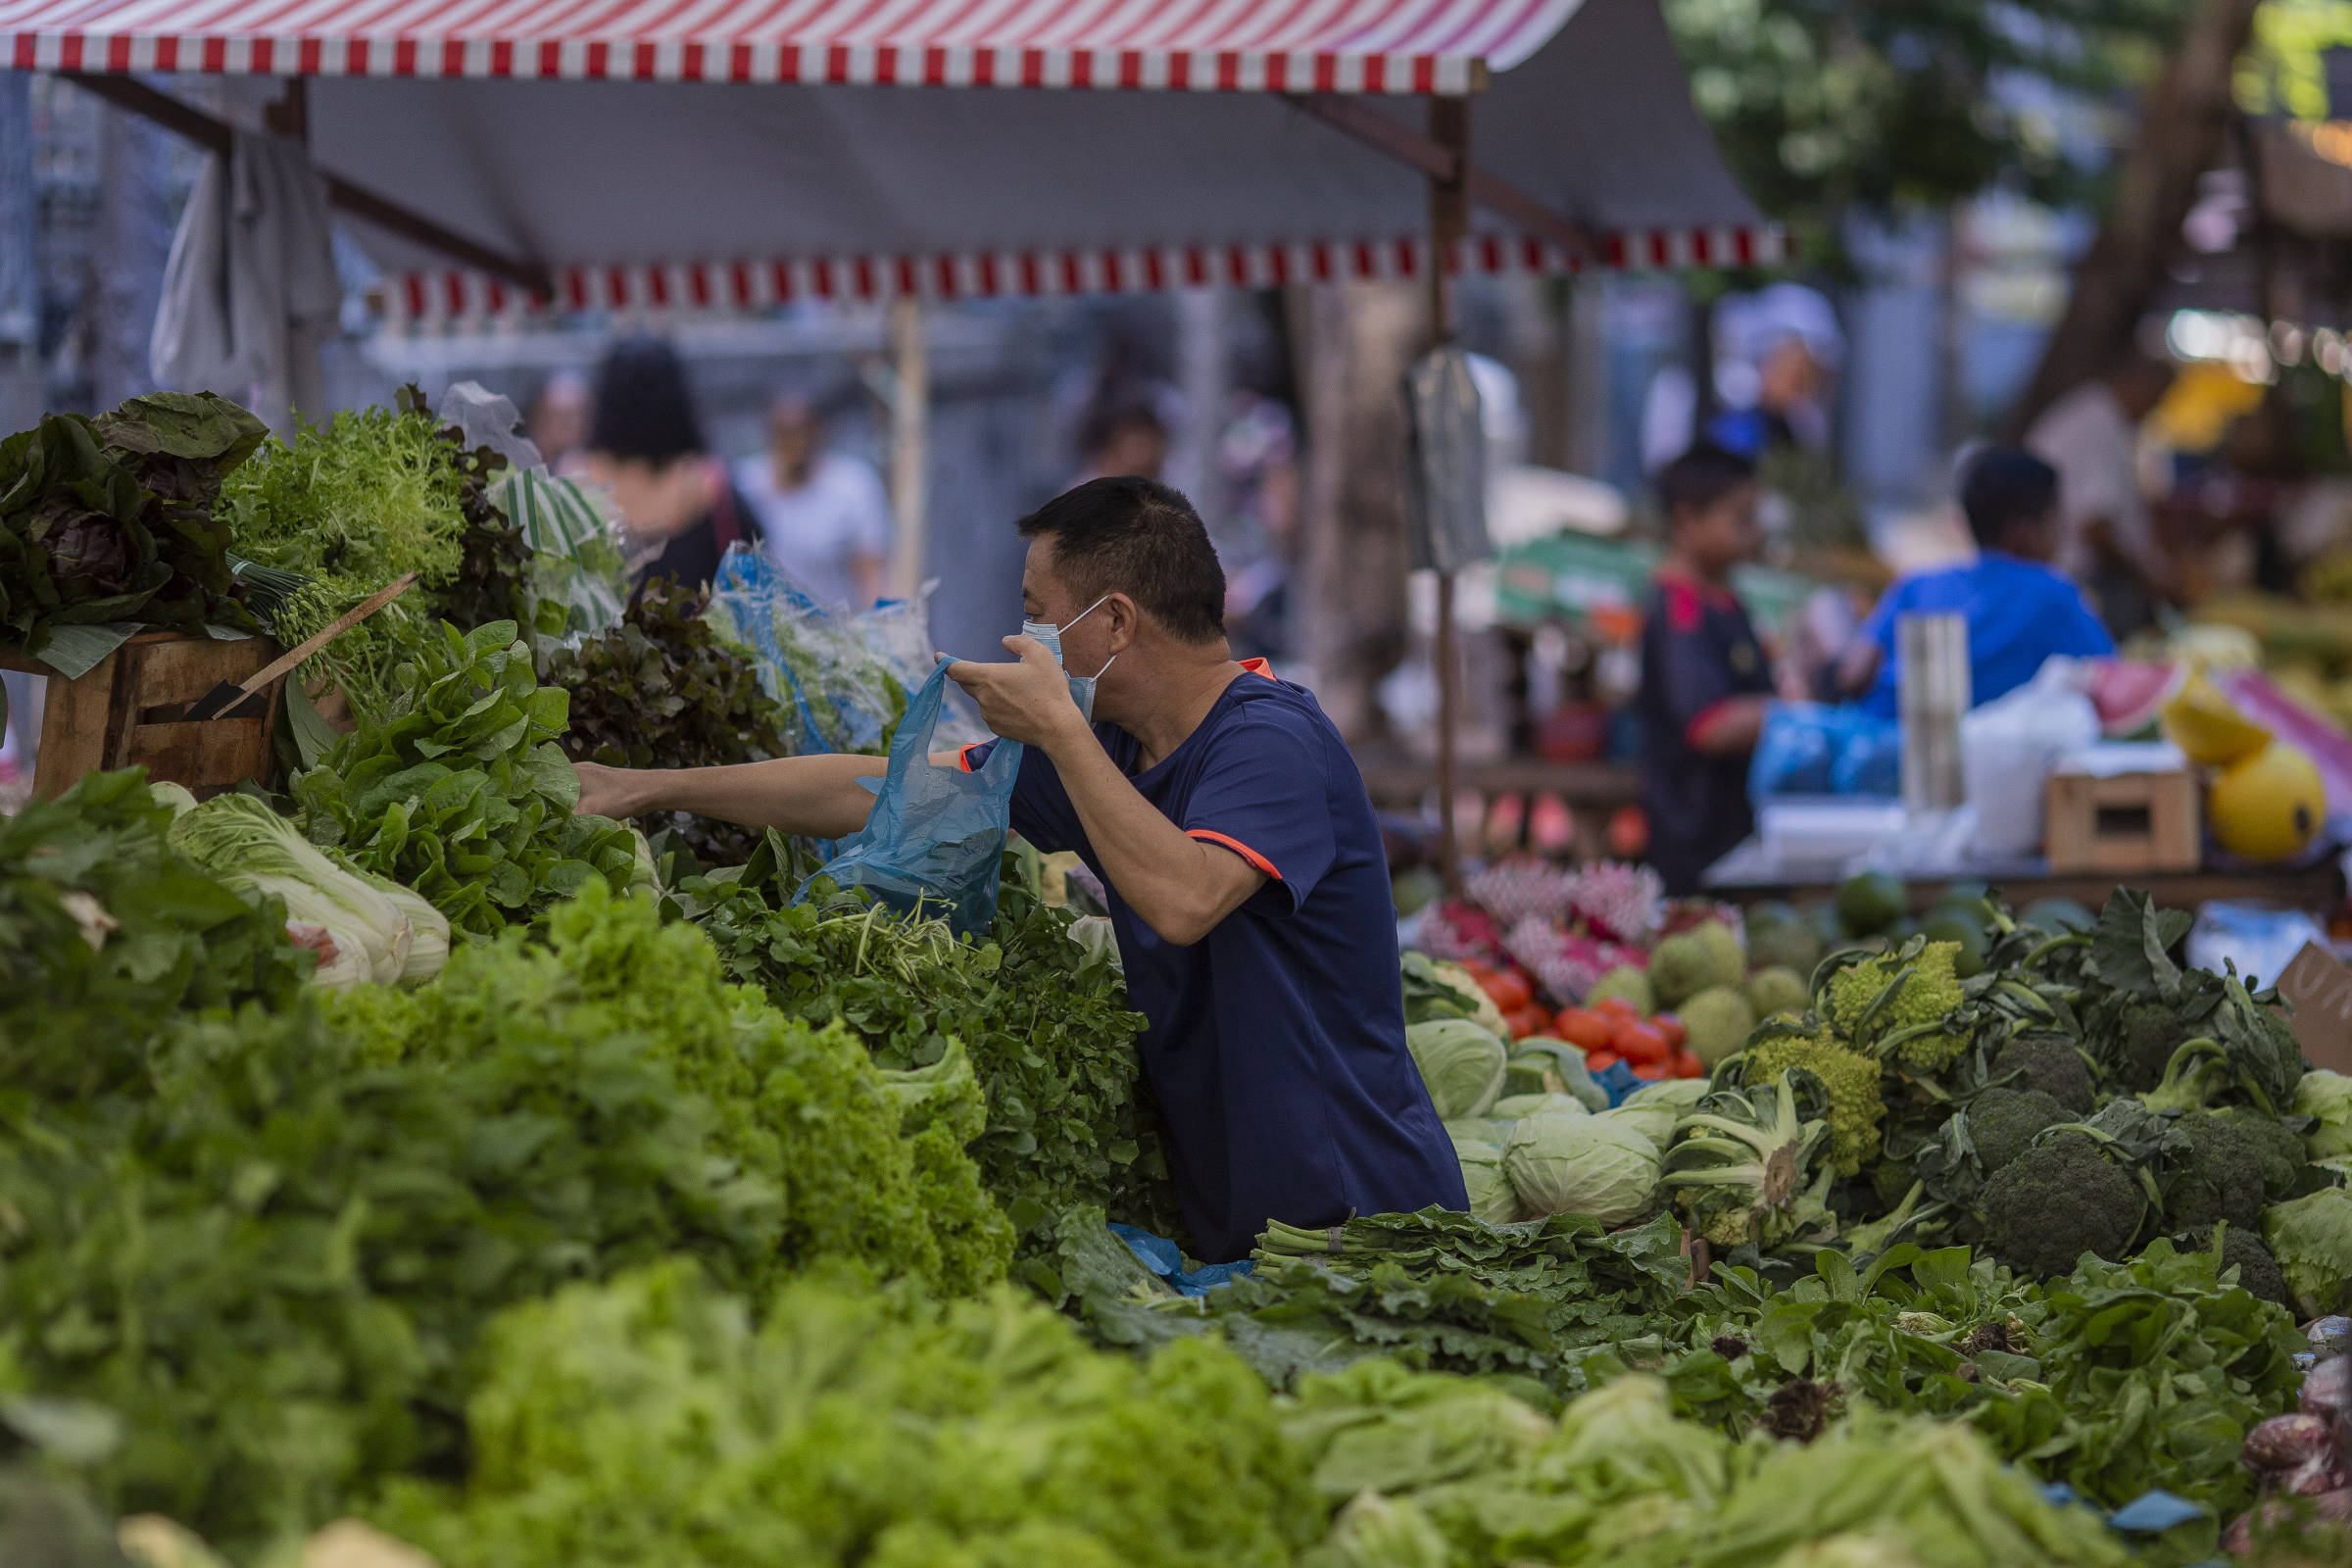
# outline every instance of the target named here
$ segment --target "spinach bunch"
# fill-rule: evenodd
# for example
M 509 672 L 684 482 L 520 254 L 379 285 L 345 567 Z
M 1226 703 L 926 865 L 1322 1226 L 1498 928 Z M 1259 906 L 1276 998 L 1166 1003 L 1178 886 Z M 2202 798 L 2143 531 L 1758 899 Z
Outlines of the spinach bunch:
M 294 786 L 306 832 L 318 843 L 342 850 L 356 865 L 411 887 L 449 916 L 452 926 L 483 936 L 531 917 L 599 877 L 617 890 L 630 884 L 636 866 L 629 830 L 604 817 L 576 815 L 577 776 L 555 740 L 566 726 L 567 699 L 561 689 L 537 687 L 528 652 L 512 621 L 497 621 L 463 634 L 446 624 L 395 672 L 396 693 L 389 712 L 338 741 Z
M 265 439 L 266 427 L 252 414 L 212 394 L 161 392 L 133 399 L 96 420 L 66 414 L 46 416 L 36 427 L 0 441 L 0 636 L 37 655 L 56 626 L 120 621 L 194 628 L 208 621 L 253 629 L 226 560 L 230 530 L 213 513 L 224 479 Z

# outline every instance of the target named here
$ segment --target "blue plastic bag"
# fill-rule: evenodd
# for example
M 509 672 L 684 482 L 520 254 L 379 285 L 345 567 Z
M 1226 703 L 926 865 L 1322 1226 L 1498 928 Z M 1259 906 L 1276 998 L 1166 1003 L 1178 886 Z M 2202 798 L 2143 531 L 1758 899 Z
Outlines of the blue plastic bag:
M 1897 721 L 1874 716 L 1858 707 L 1800 703 L 1771 704 L 1749 770 L 1748 791 L 1755 804 L 1775 796 L 1891 796 L 1900 794 L 1900 727 Z
M 919 905 L 928 912 L 945 916 L 957 935 L 986 931 L 993 923 L 998 899 L 1000 859 L 1008 832 L 1010 800 L 1024 749 L 1019 743 L 1000 739 L 977 771 L 931 764 L 928 754 L 944 701 L 949 661 L 942 659 L 915 694 L 893 740 L 887 769 L 865 828 L 841 841 L 840 853 L 797 891 L 794 903 L 806 901 L 818 880 L 866 889 L 895 908 L 910 912 Z

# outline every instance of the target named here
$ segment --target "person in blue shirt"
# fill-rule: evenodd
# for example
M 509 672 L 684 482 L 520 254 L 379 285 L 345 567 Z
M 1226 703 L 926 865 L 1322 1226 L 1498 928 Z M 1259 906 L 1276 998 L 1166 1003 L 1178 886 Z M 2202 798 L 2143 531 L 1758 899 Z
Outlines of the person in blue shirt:
M 995 735 L 1025 745 L 1011 804 L 1011 825 L 1044 852 L 1074 850 L 1104 884 L 1132 1004 L 1147 1018 L 1142 1059 L 1170 1128 L 1176 1188 L 1195 1255 L 1213 1263 L 1247 1257 L 1270 1219 L 1322 1228 L 1360 1213 L 1468 1207 L 1461 1168 L 1405 1043 L 1394 910 L 1383 841 L 1357 766 L 1310 692 L 1277 678 L 1260 661 L 1234 662 L 1224 631 L 1225 577 L 1200 518 L 1182 495 L 1151 479 L 1127 475 L 1085 482 L 1025 518 L 1024 614 L 1037 634 L 1004 638 L 1016 662 L 953 664 Z M 874 798 L 858 782 L 886 772 L 881 759 L 820 755 L 709 769 L 624 770 L 580 763 L 581 810 L 616 816 L 676 809 L 815 837 L 839 838 L 861 827 Z M 990 743 L 932 757 L 938 765 L 979 766 Z
M 2047 565 L 2057 547 L 2059 480 L 2054 467 L 2021 448 L 1991 448 L 1972 460 L 1963 477 L 1959 501 L 1980 551 L 1974 563 L 1907 577 L 1888 589 L 1858 631 L 1854 649 L 1840 668 L 1841 686 L 1874 714 L 1898 717 L 1897 617 L 1911 613 L 1959 612 L 1967 617 L 1973 704 L 1982 705 L 2026 685 L 2050 656 L 2104 657 L 2115 653 L 2114 642 L 2074 582 Z

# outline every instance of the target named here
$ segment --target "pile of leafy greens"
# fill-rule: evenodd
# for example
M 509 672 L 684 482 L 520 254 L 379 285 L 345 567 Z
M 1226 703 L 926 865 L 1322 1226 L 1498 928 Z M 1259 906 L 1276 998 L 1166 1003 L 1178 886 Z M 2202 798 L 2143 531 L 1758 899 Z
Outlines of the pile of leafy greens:
M 419 585 L 346 633 L 304 667 L 306 679 L 332 679 L 362 718 L 382 718 L 397 698 L 397 665 L 432 639 L 436 616 L 466 630 L 497 619 L 530 625 L 529 556 L 521 534 L 492 504 L 487 486 L 504 460 L 485 449 L 466 451 L 455 429 L 438 427 L 415 388 L 406 388 L 395 407 L 339 412 L 327 424 L 300 423 L 291 442 L 270 441 L 235 473 L 221 500 L 239 554 L 264 565 L 304 574 L 312 581 L 275 614 L 275 634 L 290 647 L 405 573 L 416 572 Z
M 248 902 L 168 844 L 172 808 L 155 801 L 139 769 L 89 773 L 56 800 L 31 802 L 14 817 L 0 817 L 0 1106 L 24 1096 L 74 1097 L 102 1092 L 139 1071 L 138 1043 L 175 1012 L 256 1002 L 282 1007 L 300 991 L 316 957 L 287 941 L 283 902 L 270 896 Z
M 45 416 L 37 426 L 0 441 L 0 637 L 38 656 L 59 626 L 131 622 L 194 629 L 209 622 L 249 630 L 256 626 L 227 564 L 229 529 L 215 512 L 225 479 L 261 444 L 267 428 L 248 412 L 212 394 L 161 392 L 134 399 L 94 419 L 67 414 Z
M 536 685 L 528 651 L 512 621 L 498 621 L 463 634 L 445 624 L 395 671 L 395 684 L 385 715 L 342 738 L 294 785 L 306 831 L 317 843 L 341 850 L 360 868 L 409 885 L 447 915 L 453 927 L 483 936 L 531 917 L 598 878 L 618 890 L 636 874 L 635 843 L 627 829 L 606 818 L 575 814 L 578 778 L 555 740 L 566 727 L 566 695 Z
M 1144 1077 L 1135 1043 L 1144 1020 L 1127 1008 L 1121 978 L 1109 962 L 1072 939 L 1070 911 L 1048 906 L 1017 869 L 1004 879 L 995 925 L 986 941 L 959 941 L 941 919 L 904 917 L 855 895 L 832 903 L 790 904 L 789 850 L 771 834 L 744 868 L 684 880 L 674 897 L 717 947 L 729 976 L 760 987 L 787 1015 L 818 1026 L 840 1022 L 889 1070 L 930 1068 L 961 1043 L 987 1102 L 987 1126 L 972 1148 L 985 1182 L 1023 1238 L 1030 1268 L 1050 1243 L 1048 1221 L 1073 1208 L 1091 1207 L 1162 1236 L 1181 1237 L 1161 1118 Z
M 621 626 L 550 655 L 543 674 L 547 684 L 564 688 L 569 696 L 569 726 L 560 742 L 571 759 L 626 767 L 679 767 L 745 763 L 788 755 L 782 710 L 762 690 L 751 663 L 717 642 L 701 614 L 702 597 L 665 578 L 649 581 L 627 610 Z M 677 812 L 674 827 L 689 852 L 707 865 L 741 865 L 760 847 L 760 835 L 752 829 Z
M 128 1436 L 85 1474 L 110 1508 L 167 1513 L 241 1554 L 348 1511 L 389 1475 L 460 1473 L 468 1459 L 462 1415 L 480 1370 L 475 1345 L 493 1313 L 578 1281 L 679 1255 L 757 1303 L 792 1271 L 824 1264 L 930 1294 L 970 1295 L 1004 1279 L 1011 1236 L 960 1146 L 982 1121 L 976 1086 L 956 1055 L 928 1074 L 885 1074 L 844 1034 L 784 1020 L 755 993 L 725 984 L 710 945 L 643 900 L 590 885 L 549 916 L 543 942 L 521 931 L 460 951 L 439 982 L 412 992 L 369 986 L 324 999 L 276 987 L 241 1009 L 172 1007 L 129 1022 L 119 1040 L 51 1031 L 19 1037 L 0 1126 L 0 1315 L 16 1329 L 7 1363 L 11 1390 L 109 1406 Z M 127 923 L 106 939 L 144 945 L 151 934 Z M 219 989 L 177 1000 L 196 1004 L 233 1000 Z
M 1090 1350 L 1069 1322 L 1005 1291 L 942 1308 L 813 1279 L 785 1288 L 757 1315 L 675 1262 L 517 1309 L 494 1326 L 467 1431 L 476 1462 L 462 1489 L 399 1485 L 374 1517 L 451 1568 L 577 1568 L 685 1562 L 789 1563 L 813 1568 L 1281 1568 L 1321 1532 L 1323 1515 L 1256 1377 L 1212 1344 L 1173 1345 L 1146 1361 Z
M 1819 1252 L 1816 1275 L 1775 1293 L 1747 1269 L 1724 1269 L 1694 1293 L 1679 1348 L 1662 1361 L 1624 1355 L 1661 1371 L 1681 1412 L 1739 1436 L 1754 1431 L 1807 1441 L 1849 1403 L 1973 1422 L 2002 1456 L 2111 1508 L 2156 1488 L 2229 1517 L 2252 1499 L 2253 1481 L 2236 1456 L 2253 1425 L 2291 1406 L 2299 1378 L 2291 1359 L 2303 1344 L 2288 1313 L 2247 1292 L 2218 1251 L 2185 1251 L 2161 1240 L 2124 1265 L 2089 1259 L 2074 1274 L 2040 1289 L 1962 1247 L 1928 1250 L 1907 1244 L 1890 1249 L 1858 1272 L 1841 1252 Z M 1588 1362 L 1588 1375 L 1606 1376 L 1601 1362 Z

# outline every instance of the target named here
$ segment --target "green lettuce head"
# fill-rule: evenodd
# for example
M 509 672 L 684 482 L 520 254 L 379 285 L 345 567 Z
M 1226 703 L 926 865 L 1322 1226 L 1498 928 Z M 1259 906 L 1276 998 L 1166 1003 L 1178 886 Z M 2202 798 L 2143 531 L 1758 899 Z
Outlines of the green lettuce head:
M 1611 1226 L 1634 1219 L 1651 1207 L 1661 1179 L 1660 1151 L 1642 1130 L 1602 1116 L 1541 1114 L 1522 1118 L 1504 1147 L 1503 1167 L 1524 1210 L 1542 1214 L 1580 1213 Z
M 2265 1209 L 2262 1216 L 2262 1237 L 2274 1254 L 2303 1318 L 2309 1319 L 2343 1310 L 2352 1300 L 2352 1190 L 2331 1188 Z
M 2306 1134 L 2306 1146 L 2312 1161 L 2352 1160 L 2352 1077 L 2325 1069 L 2306 1072 L 2297 1085 L 2292 1109 L 2298 1115 L 2317 1117 L 2318 1125 Z
M 1454 1137 L 1453 1145 L 1463 1175 L 1472 1216 L 1493 1225 L 1507 1223 L 1517 1219 L 1518 1200 L 1502 1167 L 1502 1148 L 1494 1143 Z
M 1407 1045 L 1427 1086 L 1441 1121 L 1487 1115 L 1499 1093 L 1506 1073 L 1507 1052 L 1502 1040 L 1478 1024 L 1462 1018 L 1438 1018 L 1406 1027 Z
M 1606 1119 L 1630 1126 L 1643 1133 L 1662 1152 L 1672 1142 L 1676 1122 L 1703 1099 L 1711 1087 L 1705 1078 L 1664 1080 L 1636 1091 L 1618 1106 L 1602 1113 Z

